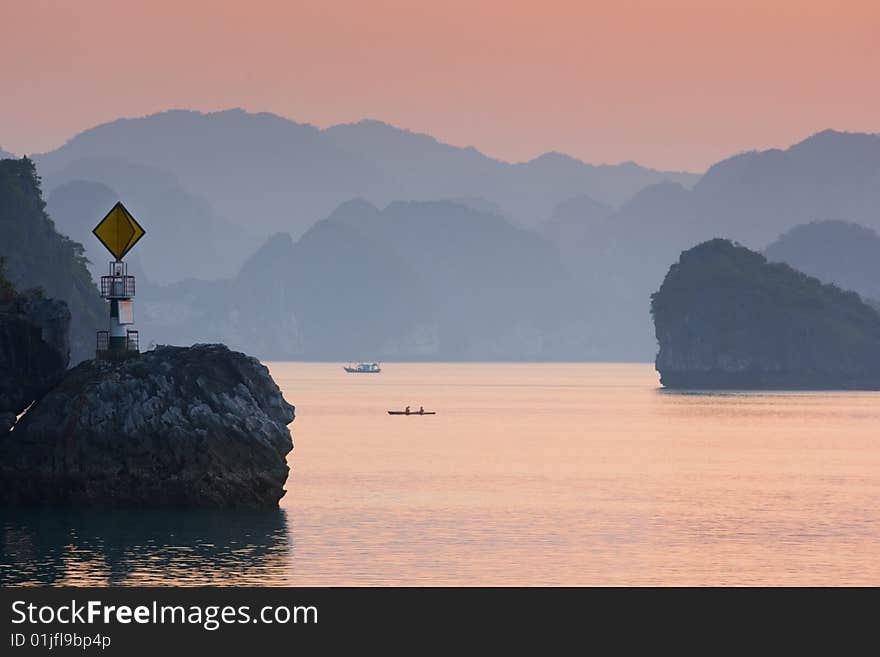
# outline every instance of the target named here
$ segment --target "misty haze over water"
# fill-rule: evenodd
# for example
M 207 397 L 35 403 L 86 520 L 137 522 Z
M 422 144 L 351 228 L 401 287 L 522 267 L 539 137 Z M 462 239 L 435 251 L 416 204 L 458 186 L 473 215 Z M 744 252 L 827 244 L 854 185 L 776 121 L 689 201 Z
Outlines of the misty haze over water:
M 652 170 L 632 164 L 594 166 L 554 152 L 524 163 L 510 164 L 373 120 L 320 130 L 273 115 L 234 110 L 210 114 L 176 111 L 112 122 L 81 133 L 55 151 L 35 157 L 49 213 L 59 231 L 84 245 L 93 277 L 104 273 L 107 257 L 89 231 L 115 200 L 122 199 L 148 231 L 128 260 L 139 281 L 135 318 L 147 345 L 219 341 L 262 358 L 310 360 L 435 360 L 646 361 L 656 353 L 648 299 L 680 252 L 707 238 L 728 237 L 760 251 L 795 227 L 832 218 L 861 225 L 871 237 L 880 225 L 880 139 L 875 135 L 824 131 L 786 149 L 744 153 L 715 164 L 704 175 Z M 856 280 L 838 267 L 821 266 L 804 242 L 799 250 L 768 251 L 830 283 Z M 856 281 L 854 290 L 869 298 L 876 290 Z

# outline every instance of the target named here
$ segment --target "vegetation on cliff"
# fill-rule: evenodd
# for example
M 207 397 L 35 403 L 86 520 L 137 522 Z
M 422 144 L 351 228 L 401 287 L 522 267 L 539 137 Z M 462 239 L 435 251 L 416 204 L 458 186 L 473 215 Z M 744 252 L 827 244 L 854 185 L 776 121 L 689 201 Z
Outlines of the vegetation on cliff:
M 780 263 L 769 263 L 764 256 L 724 239 L 713 239 L 682 253 L 677 264 L 672 265 L 659 291 L 652 295 L 651 306 L 659 348 L 656 363 L 663 384 L 670 387 L 722 388 L 880 388 L 880 316 L 856 294 L 818 280 Z
M 7 281 L 19 289 L 42 288 L 47 296 L 67 302 L 71 315 L 71 361 L 78 362 L 94 354 L 95 330 L 106 325 L 107 310 L 87 269 L 82 246 L 57 232 L 55 225 L 46 213 L 38 176 L 33 162 L 25 157 L 19 160 L 0 160 L 0 256 L 5 257 Z
M 4 257 L 0 256 L 0 302 L 10 301 L 16 297 L 17 293 L 13 284 L 8 278 L 6 274 L 6 262 Z

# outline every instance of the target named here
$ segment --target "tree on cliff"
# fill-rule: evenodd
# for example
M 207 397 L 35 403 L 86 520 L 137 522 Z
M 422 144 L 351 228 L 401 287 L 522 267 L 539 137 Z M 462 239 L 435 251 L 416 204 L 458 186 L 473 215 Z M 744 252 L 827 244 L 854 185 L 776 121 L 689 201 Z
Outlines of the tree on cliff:
M 91 356 L 94 351 L 95 330 L 106 324 L 106 305 L 101 299 L 86 266 L 82 245 L 58 233 L 53 222 L 47 215 L 34 163 L 29 158 L 0 160 L 0 256 L 5 257 L 8 281 L 18 289 L 42 288 L 47 296 L 65 301 L 69 306 L 72 318 L 71 337 L 71 359 L 74 363 Z

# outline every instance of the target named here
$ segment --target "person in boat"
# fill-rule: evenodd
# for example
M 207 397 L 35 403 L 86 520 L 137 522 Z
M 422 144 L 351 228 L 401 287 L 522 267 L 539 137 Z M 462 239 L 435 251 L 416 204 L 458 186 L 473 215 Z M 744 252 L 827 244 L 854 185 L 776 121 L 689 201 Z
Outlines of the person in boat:
M 405 409 L 405 414 L 408 415 L 410 414 L 410 407 L 408 404 Z
M 424 413 L 424 409 L 423 406 L 420 406 L 419 413 L 421 415 L 425 414 Z

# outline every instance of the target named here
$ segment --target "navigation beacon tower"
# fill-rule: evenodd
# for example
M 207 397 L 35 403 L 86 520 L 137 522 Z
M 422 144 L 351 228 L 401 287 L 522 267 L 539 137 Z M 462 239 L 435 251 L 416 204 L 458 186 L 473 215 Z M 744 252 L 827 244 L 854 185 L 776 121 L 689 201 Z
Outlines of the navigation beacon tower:
M 100 287 L 101 296 L 110 302 L 109 330 L 97 331 L 96 359 L 118 360 L 137 356 L 139 352 L 138 331 L 130 328 L 134 324 L 132 299 L 135 295 L 135 277 L 127 274 L 127 264 L 121 260 L 144 235 L 145 231 L 121 202 L 117 202 L 114 206 L 94 229 L 93 233 L 116 260 L 109 262 L 109 275 L 102 276 Z

